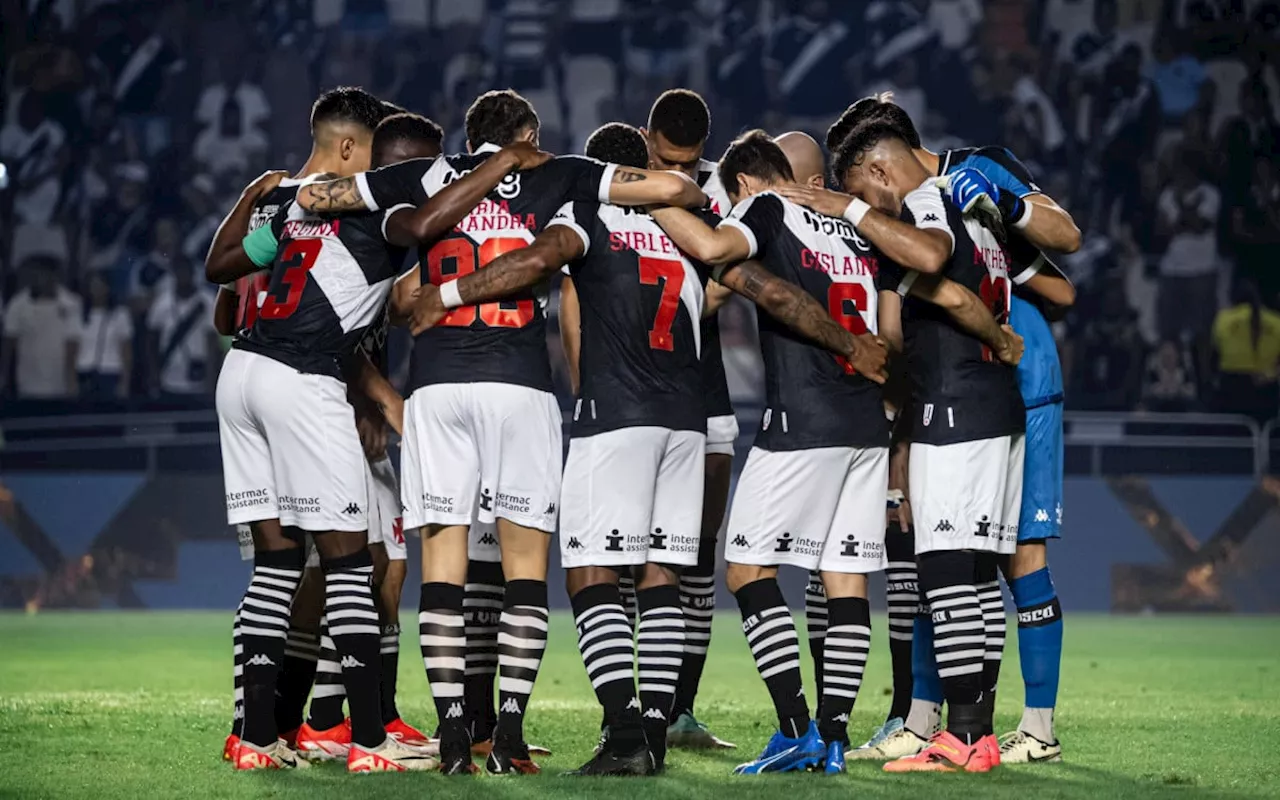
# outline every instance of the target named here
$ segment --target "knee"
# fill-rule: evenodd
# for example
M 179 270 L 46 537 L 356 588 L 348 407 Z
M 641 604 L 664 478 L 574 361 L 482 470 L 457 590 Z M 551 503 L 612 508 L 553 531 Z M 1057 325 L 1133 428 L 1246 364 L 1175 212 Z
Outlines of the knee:
M 663 586 L 677 586 L 679 582 L 679 573 L 675 568 L 646 562 L 638 571 L 636 583 L 636 589 L 641 590 Z
M 852 598 L 866 598 L 868 583 L 866 575 L 828 572 L 823 572 L 821 577 L 827 599 Z
M 1021 543 L 1018 545 L 1016 551 L 1010 558 L 1005 569 L 1006 580 L 1012 581 L 1038 571 L 1047 567 L 1047 549 L 1044 540 Z
M 745 564 L 729 563 L 726 569 L 726 586 L 730 592 L 736 594 L 742 587 L 759 580 L 775 577 L 777 568 Z
M 571 598 L 590 586 L 605 584 L 617 585 L 619 576 L 616 570 L 606 567 L 580 567 L 566 570 L 566 589 Z

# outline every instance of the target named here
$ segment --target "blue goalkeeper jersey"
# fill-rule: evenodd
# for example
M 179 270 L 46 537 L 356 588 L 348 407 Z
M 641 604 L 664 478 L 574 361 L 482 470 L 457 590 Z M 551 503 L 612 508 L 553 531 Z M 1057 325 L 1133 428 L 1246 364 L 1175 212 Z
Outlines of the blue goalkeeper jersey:
M 1063 398 L 1063 379 L 1055 340 L 1046 318 L 1033 303 L 1015 294 L 1011 303 L 1009 323 L 1025 340 L 1025 353 L 1016 371 L 1025 406 L 1029 409 L 1059 401 Z M 1014 192 L 1021 197 L 1040 192 L 1026 167 L 1007 149 L 997 147 L 953 149 L 940 155 L 940 174 L 946 175 L 963 168 L 976 168 L 1002 190 Z

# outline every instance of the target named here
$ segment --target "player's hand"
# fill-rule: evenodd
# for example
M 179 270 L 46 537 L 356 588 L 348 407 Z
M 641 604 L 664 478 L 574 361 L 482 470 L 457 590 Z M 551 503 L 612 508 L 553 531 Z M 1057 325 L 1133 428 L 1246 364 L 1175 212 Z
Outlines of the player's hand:
M 283 179 L 288 176 L 288 171 L 266 171 L 248 185 L 244 191 L 245 195 L 252 196 L 255 200 L 277 188 Z
M 388 441 L 387 424 L 380 414 L 376 413 L 358 412 L 356 418 L 356 426 L 361 444 L 367 459 L 375 462 L 385 456 Z
M 523 141 L 518 141 L 503 148 L 502 153 L 512 165 L 512 169 L 517 171 L 533 169 L 545 163 L 555 156 L 551 153 L 539 150 L 536 146 L 531 143 Z
M 964 168 L 949 175 L 946 180 L 947 197 L 964 213 L 982 211 L 999 218 L 1006 224 L 1011 224 L 1022 218 L 1026 209 L 1024 201 L 1015 193 L 1003 190 L 976 168 Z
M 411 333 L 415 336 L 436 325 L 448 312 L 441 299 L 439 287 L 434 284 L 426 283 L 414 291 L 412 304 L 409 311 L 409 325 Z
M 887 379 L 887 367 L 888 351 L 885 341 L 879 337 L 869 333 L 865 333 L 854 337 L 854 346 L 851 352 L 846 354 L 845 358 L 858 374 L 862 375 L 876 383 L 883 384 Z
M 781 195 L 792 202 L 806 207 L 826 216 L 835 217 L 841 217 L 848 207 L 853 198 L 849 195 L 831 190 L 799 185 L 787 185 L 775 190 Z
M 1023 356 L 1024 348 L 1024 342 L 1023 337 L 1016 333 L 1012 327 L 1006 324 L 1000 327 L 1004 335 L 1002 345 L 994 351 L 999 361 L 1009 366 L 1017 366 Z

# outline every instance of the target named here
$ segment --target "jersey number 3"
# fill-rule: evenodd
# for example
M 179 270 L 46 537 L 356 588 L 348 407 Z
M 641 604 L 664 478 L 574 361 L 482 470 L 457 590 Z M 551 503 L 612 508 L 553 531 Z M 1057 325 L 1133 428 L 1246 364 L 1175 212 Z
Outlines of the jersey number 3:
M 258 315 L 260 319 L 277 320 L 288 318 L 297 310 L 311 270 L 320 254 L 323 244 L 320 239 L 297 239 L 289 242 L 280 258 L 280 263 L 285 269 L 281 276 L 281 282 L 287 289 L 287 294 L 283 302 L 279 301 L 274 294 L 268 293 L 262 303 Z
M 685 276 L 684 268 L 682 262 L 641 256 L 638 258 L 639 280 L 642 285 L 661 285 L 661 294 L 653 325 L 649 332 L 650 348 L 656 350 L 673 351 L 674 347 L 672 329 L 678 310 L 680 294 Z
M 451 238 L 439 242 L 430 249 L 427 261 L 428 277 L 431 283 L 438 285 L 446 281 L 462 277 L 484 267 L 503 254 L 528 246 L 526 241 L 516 238 L 499 238 L 489 239 L 477 246 L 469 240 L 461 238 Z M 488 327 L 520 328 L 529 324 L 534 318 L 534 302 L 531 298 L 519 300 L 494 302 L 456 308 L 445 315 L 438 324 L 442 326 L 469 327 L 479 319 Z M 451 273 L 445 275 L 446 261 L 453 261 Z

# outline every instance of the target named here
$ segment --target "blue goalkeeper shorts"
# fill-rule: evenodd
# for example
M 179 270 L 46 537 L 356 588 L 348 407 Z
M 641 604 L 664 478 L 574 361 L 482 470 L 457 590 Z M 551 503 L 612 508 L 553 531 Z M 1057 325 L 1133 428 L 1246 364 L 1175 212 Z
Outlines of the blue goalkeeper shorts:
M 1063 465 L 1064 451 L 1063 428 L 1063 403 L 1059 401 L 1029 409 L 1026 413 L 1025 453 L 1022 501 L 1019 524 L 1018 543 L 1059 537 L 1063 511 Z

